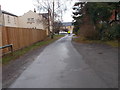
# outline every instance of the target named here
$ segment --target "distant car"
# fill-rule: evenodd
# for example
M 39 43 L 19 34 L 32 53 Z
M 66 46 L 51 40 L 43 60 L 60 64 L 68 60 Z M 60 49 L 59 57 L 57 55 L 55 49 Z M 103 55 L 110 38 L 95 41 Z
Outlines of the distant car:
M 64 31 L 60 31 L 59 34 L 64 35 L 68 33 Z

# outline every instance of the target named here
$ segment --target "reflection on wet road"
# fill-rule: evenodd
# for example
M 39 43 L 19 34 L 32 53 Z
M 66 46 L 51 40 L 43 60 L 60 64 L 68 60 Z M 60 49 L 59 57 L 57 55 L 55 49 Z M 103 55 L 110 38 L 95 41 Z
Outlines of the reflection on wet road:
M 101 78 L 99 78 L 93 70 L 86 64 L 82 58 L 82 57 L 75 49 L 72 45 L 71 42 L 72 36 L 67 36 L 66 34 L 66 36 L 60 39 L 46 47 L 44 50 L 30 66 L 23 72 L 20 76 L 10 87 L 11 88 L 106 88 L 108 87 Z

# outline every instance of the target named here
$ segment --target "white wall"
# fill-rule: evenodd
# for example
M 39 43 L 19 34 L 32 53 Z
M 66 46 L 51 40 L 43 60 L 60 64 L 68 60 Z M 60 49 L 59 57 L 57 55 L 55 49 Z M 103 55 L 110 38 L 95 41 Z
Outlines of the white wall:
M 3 24 L 3 16 L 4 15 L 0 14 L 0 26 L 4 25 Z
M 2 16 L 1 5 L 0 6 L 0 27 L 3 23 L 3 19 Z
M 4 26 L 14 27 L 18 27 L 19 23 L 18 25 L 19 20 L 18 22 L 18 17 L 9 15 L 7 14 L 3 14 L 3 16 L 4 22 L 3 20 Z
M 9 15 L 7 14 L 3 14 L 3 12 L 0 18 L 1 22 L 0 20 L 0 24 L 2 24 L 4 26 L 14 27 L 27 28 L 34 28 L 38 29 L 47 30 L 47 36 L 48 34 L 48 20 L 44 18 L 43 17 L 43 16 L 36 13 L 32 11 L 30 11 L 26 13 L 22 16 L 17 16 L 19 17 Z M 52 30 L 52 26 L 50 26 L 51 31 Z M 33 20 L 27 20 L 30 19 L 33 18 Z M 51 21 L 50 22 L 51 24 Z
M 43 21 L 42 20 L 42 16 L 37 14 L 38 13 L 32 12 L 34 11 L 30 11 L 24 14 L 24 15 L 19 17 L 19 27 L 26 28 L 33 28 L 40 29 L 44 29 Z M 29 20 L 28 21 L 28 19 L 29 19 Z

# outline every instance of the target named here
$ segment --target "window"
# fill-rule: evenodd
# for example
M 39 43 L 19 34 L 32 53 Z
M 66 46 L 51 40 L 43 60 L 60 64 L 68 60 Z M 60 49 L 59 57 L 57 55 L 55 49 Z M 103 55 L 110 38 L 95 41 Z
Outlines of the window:
M 28 22 L 30 22 L 30 18 L 28 18 Z
M 34 18 L 31 18 L 31 22 L 35 23 L 34 22 Z
M 7 19 L 8 17 L 8 23 L 10 23 L 10 18 L 8 14 Z
M 28 18 L 27 21 L 27 23 L 31 23 L 29 24 L 35 23 L 34 18 Z

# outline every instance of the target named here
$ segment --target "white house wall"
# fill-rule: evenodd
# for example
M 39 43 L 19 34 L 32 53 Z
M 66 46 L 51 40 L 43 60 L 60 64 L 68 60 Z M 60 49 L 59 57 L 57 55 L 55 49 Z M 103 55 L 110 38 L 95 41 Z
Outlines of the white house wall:
M 3 26 L 3 16 L 4 15 L 0 14 L 0 26 Z
M 4 24 L 2 25 L 6 26 L 13 27 L 18 27 L 19 26 L 18 21 L 18 17 L 5 14 L 3 14 L 4 23 L 3 21 Z
M 1 9 L 1 4 L 0 7 L 0 26 L 4 25 L 3 24 L 3 17 Z
M 48 34 L 48 21 L 45 17 L 44 19 L 43 16 L 38 14 L 39 13 L 32 12 L 34 11 L 30 11 L 21 16 L 10 15 L 5 13 L 2 13 L 2 15 L 0 15 L 0 26 L 3 25 L 1 26 L 15 27 L 26 28 L 30 28 L 39 29 L 46 30 L 47 36 Z M 29 22 L 28 20 L 29 18 L 33 18 L 34 19 L 33 22 Z M 50 31 L 52 31 L 52 27 L 51 22 L 50 20 Z
M 34 11 L 30 11 L 24 14 L 24 15 L 19 17 L 19 27 L 26 28 L 33 28 L 40 29 L 44 29 L 42 18 L 42 16 L 37 14 L 38 13 L 32 12 Z M 31 19 L 32 18 L 34 19 L 31 21 L 27 19 Z

